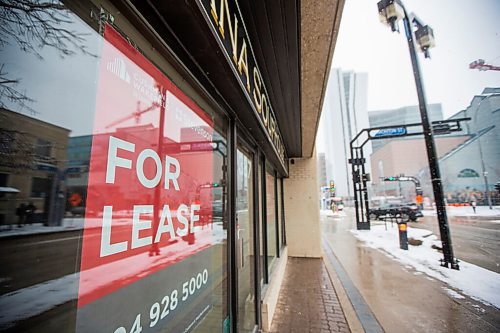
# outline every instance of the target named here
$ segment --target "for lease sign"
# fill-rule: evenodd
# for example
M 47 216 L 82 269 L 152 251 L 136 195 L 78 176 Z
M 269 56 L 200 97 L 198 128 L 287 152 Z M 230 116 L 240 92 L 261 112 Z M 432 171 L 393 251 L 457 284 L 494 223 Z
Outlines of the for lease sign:
M 168 297 L 167 311 L 178 311 L 183 307 L 199 316 L 198 307 L 206 311 L 210 308 L 200 302 L 188 307 L 190 301 L 210 283 L 210 249 L 215 245 L 212 218 L 212 197 L 210 192 L 200 190 L 219 180 L 222 172 L 214 171 L 213 158 L 214 151 L 207 149 L 181 150 L 182 146 L 193 142 L 203 147 L 215 146 L 212 120 L 161 72 L 108 25 L 105 30 L 99 73 L 95 119 L 90 164 L 85 223 L 82 246 L 77 325 L 81 330 L 114 331 L 121 332 L 121 326 L 141 324 L 141 315 L 160 305 L 162 298 L 156 301 L 155 297 Z M 116 314 L 97 319 L 109 307 L 116 309 L 130 302 L 136 303 Z M 170 269 L 182 262 L 177 270 Z M 160 322 L 159 316 L 152 328 Z

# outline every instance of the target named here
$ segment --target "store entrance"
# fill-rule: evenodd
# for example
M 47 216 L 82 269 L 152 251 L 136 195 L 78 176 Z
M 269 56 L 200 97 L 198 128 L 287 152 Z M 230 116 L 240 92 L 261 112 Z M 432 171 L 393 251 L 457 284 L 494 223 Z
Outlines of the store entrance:
M 237 154 L 237 182 L 236 205 L 237 226 L 236 227 L 236 260 L 238 271 L 238 326 L 239 332 L 252 332 L 256 324 L 255 307 L 255 258 L 254 254 L 253 209 L 253 195 L 252 170 L 253 166 L 251 154 L 240 147 Z

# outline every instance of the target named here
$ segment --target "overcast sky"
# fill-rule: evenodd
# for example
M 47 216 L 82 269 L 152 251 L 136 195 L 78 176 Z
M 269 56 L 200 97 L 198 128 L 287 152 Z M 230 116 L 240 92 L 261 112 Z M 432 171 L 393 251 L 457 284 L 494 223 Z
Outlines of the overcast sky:
M 444 117 L 446 118 L 467 107 L 475 94 L 480 94 L 484 87 L 500 87 L 500 71 L 481 71 L 469 69 L 468 64 L 480 57 L 500 67 L 500 0 L 404 0 L 408 12 L 413 12 L 425 23 L 433 28 L 437 46 L 431 50 L 431 59 L 420 58 L 428 103 L 442 103 Z M 377 0 L 346 0 L 338 38 L 333 56 L 332 67 L 368 73 L 368 110 L 395 108 L 418 103 L 410 59 L 402 22 L 400 24 L 400 33 L 392 33 L 390 28 L 378 22 Z

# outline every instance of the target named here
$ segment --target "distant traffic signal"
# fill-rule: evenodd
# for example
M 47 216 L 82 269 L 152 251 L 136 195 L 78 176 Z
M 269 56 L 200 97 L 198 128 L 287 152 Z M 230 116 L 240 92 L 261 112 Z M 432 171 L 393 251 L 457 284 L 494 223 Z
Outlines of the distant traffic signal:
M 500 182 L 498 182 L 495 184 L 495 188 L 498 192 L 500 195 Z
M 390 177 L 386 177 L 382 180 L 387 181 L 398 181 L 399 179 L 399 177 L 395 177 L 391 176 Z
M 333 193 L 335 192 L 335 186 L 334 181 L 330 181 L 330 192 Z

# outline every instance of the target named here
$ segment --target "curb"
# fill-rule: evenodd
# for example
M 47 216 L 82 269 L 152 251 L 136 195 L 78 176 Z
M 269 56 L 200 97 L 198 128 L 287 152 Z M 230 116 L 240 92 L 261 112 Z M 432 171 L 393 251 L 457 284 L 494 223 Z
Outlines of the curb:
M 338 261 L 331 247 L 325 238 L 322 238 L 324 254 L 323 259 L 329 275 L 338 297 L 351 332 L 358 333 L 358 332 L 381 333 L 385 332 L 375 317 L 368 305 Z
M 360 321 L 359 320 L 354 309 L 340 280 L 329 260 L 323 256 L 323 261 L 338 298 L 349 328 L 352 333 L 361 333 L 365 332 Z

